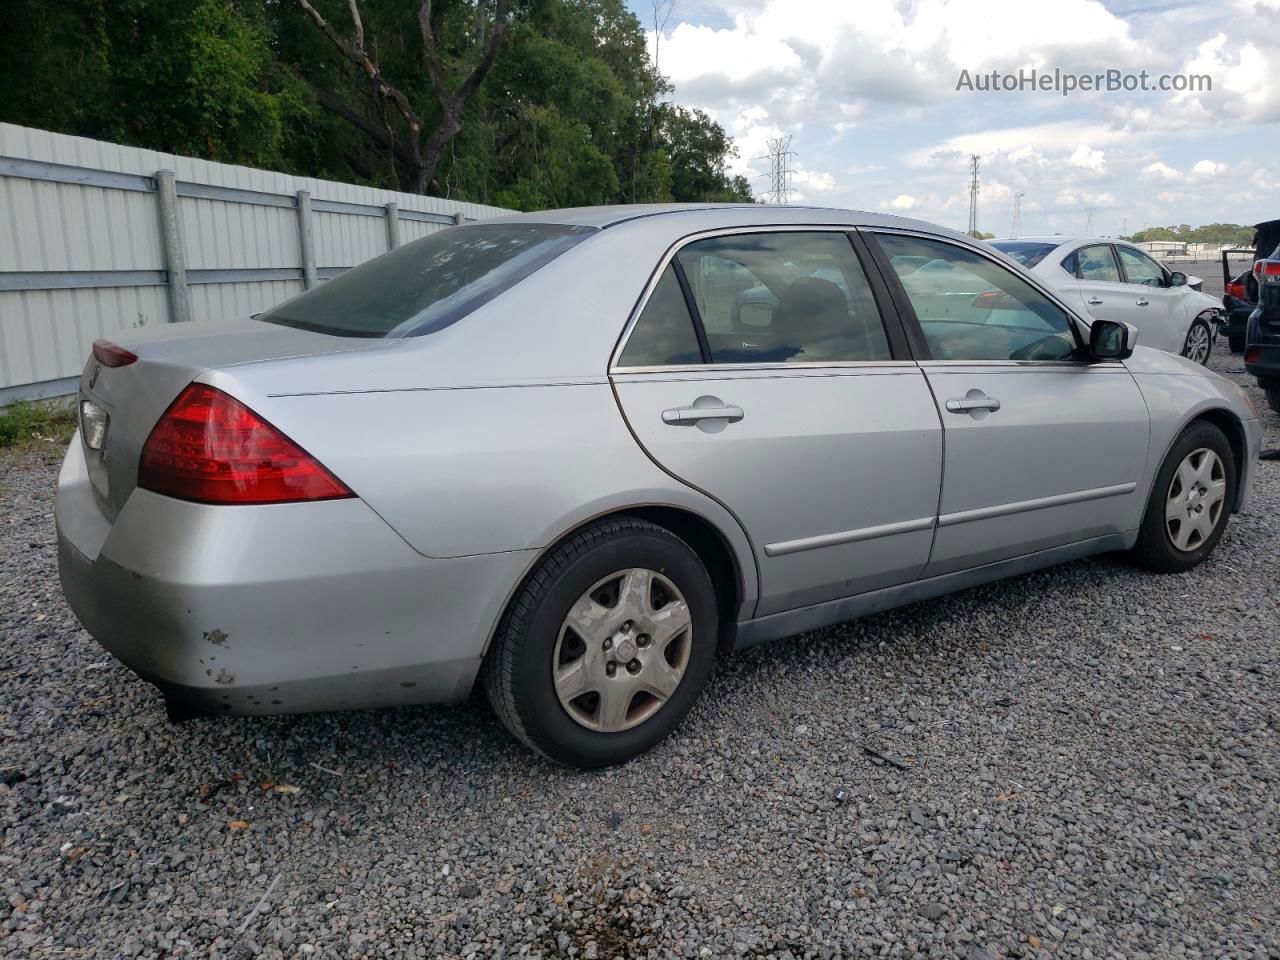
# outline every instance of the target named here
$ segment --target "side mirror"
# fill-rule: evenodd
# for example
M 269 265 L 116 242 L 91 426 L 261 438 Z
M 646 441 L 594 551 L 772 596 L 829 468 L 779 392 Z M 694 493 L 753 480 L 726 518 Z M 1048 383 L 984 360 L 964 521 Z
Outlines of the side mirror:
M 1184 273 L 1175 271 L 1170 274 L 1168 286 L 1175 287 L 1186 285 L 1188 282 L 1188 276 Z
M 1093 321 L 1090 328 L 1089 351 L 1092 358 L 1097 361 L 1122 360 L 1129 358 L 1132 354 L 1137 342 L 1138 332 L 1136 327 L 1130 324 L 1108 320 L 1098 319 Z

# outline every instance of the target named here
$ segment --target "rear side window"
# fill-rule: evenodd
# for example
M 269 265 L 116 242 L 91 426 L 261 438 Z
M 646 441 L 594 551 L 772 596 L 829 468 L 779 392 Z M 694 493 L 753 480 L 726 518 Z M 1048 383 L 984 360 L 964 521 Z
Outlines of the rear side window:
M 481 224 L 445 229 L 355 267 L 316 288 L 259 316 L 262 321 L 339 336 L 377 338 L 416 336 L 427 334 L 452 324 L 535 272 L 594 232 L 593 228 L 551 224 L 517 223 Z
M 639 318 L 619 359 L 619 365 L 629 367 L 681 365 L 702 363 L 702 357 L 693 322 L 673 266 L 668 264 Z
M 848 237 L 840 232 L 755 232 L 695 241 L 682 248 L 676 256 L 690 287 L 714 364 L 805 362 L 816 363 L 890 361 L 890 346 L 871 289 Z
M 1050 253 L 1058 247 L 1060 243 L 1032 241 L 994 241 L 990 244 L 1023 266 L 1029 269 L 1037 265 Z
M 1110 245 L 1102 244 L 1082 248 L 1076 252 L 1076 276 L 1080 279 L 1089 281 L 1120 282 L 1120 274 Z

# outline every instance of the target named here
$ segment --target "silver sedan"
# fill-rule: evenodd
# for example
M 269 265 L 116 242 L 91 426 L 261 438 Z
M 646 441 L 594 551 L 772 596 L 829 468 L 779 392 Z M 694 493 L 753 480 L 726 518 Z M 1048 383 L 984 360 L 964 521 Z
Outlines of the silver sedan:
M 1199 365 L 1135 345 L 1131 325 L 1088 318 L 1031 274 L 968 237 L 920 222 L 848 211 L 756 206 L 653 206 L 552 211 L 454 227 L 393 251 L 244 323 L 171 328 L 95 345 L 80 382 L 80 426 L 61 471 L 56 510 L 64 591 L 81 622 L 103 646 L 164 692 L 171 714 L 263 714 L 461 700 L 480 682 L 504 723 L 528 746 L 583 767 L 619 763 L 659 743 L 690 710 L 716 659 L 755 644 L 1103 551 L 1126 551 L 1153 571 L 1184 571 L 1204 560 L 1247 499 L 1261 428 L 1242 391 Z M 940 263 L 965 283 L 940 286 L 932 276 Z

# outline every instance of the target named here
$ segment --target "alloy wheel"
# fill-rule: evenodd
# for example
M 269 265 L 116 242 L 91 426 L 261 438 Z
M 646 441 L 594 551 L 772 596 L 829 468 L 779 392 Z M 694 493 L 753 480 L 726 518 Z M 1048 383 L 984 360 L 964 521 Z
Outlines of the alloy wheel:
M 1221 458 L 1212 449 L 1200 448 L 1187 455 L 1178 466 L 1171 481 L 1166 500 L 1165 515 L 1166 527 L 1171 542 L 1176 549 L 1186 552 L 1194 551 L 1208 540 L 1222 516 L 1226 493 L 1226 470 Z
M 687 669 L 692 648 L 692 622 L 688 603 L 672 581 L 654 570 L 630 567 L 601 579 L 580 596 L 564 618 L 554 652 L 552 667 L 556 696 L 568 715 L 584 728 L 612 734 L 635 727 L 655 714 L 673 696 Z
M 1195 322 L 1188 333 L 1183 355 L 1201 365 L 1207 362 L 1212 347 L 1210 333 L 1207 327 L 1202 322 Z

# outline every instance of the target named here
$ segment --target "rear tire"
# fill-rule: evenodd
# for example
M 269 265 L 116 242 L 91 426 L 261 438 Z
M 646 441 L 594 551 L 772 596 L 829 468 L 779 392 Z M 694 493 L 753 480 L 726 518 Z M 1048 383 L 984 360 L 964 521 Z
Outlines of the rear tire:
M 1240 354 L 1244 353 L 1246 346 L 1246 341 L 1243 335 L 1236 336 L 1234 335 L 1228 335 L 1228 341 L 1229 349 L 1232 354 Z
M 1202 562 L 1213 550 L 1224 532 L 1236 493 L 1237 470 L 1230 444 L 1222 430 L 1204 420 L 1190 425 L 1175 441 L 1157 475 L 1132 555 L 1137 563 L 1155 572 L 1172 573 L 1188 570 Z
M 483 683 L 494 710 L 511 733 L 528 746 L 554 760 L 585 769 L 620 764 L 652 748 L 670 734 L 693 706 L 714 664 L 719 613 L 713 583 L 698 555 L 683 541 L 664 528 L 635 518 L 624 517 L 596 523 L 569 536 L 540 561 L 511 600 L 483 666 Z
M 1202 318 L 1197 318 L 1191 325 L 1186 336 L 1181 355 L 1201 365 L 1207 365 L 1212 350 L 1214 338 L 1212 329 L 1207 321 Z
M 1265 392 L 1267 399 L 1269 405 L 1274 412 L 1280 413 L 1280 387 L 1275 388 L 1268 388 Z

